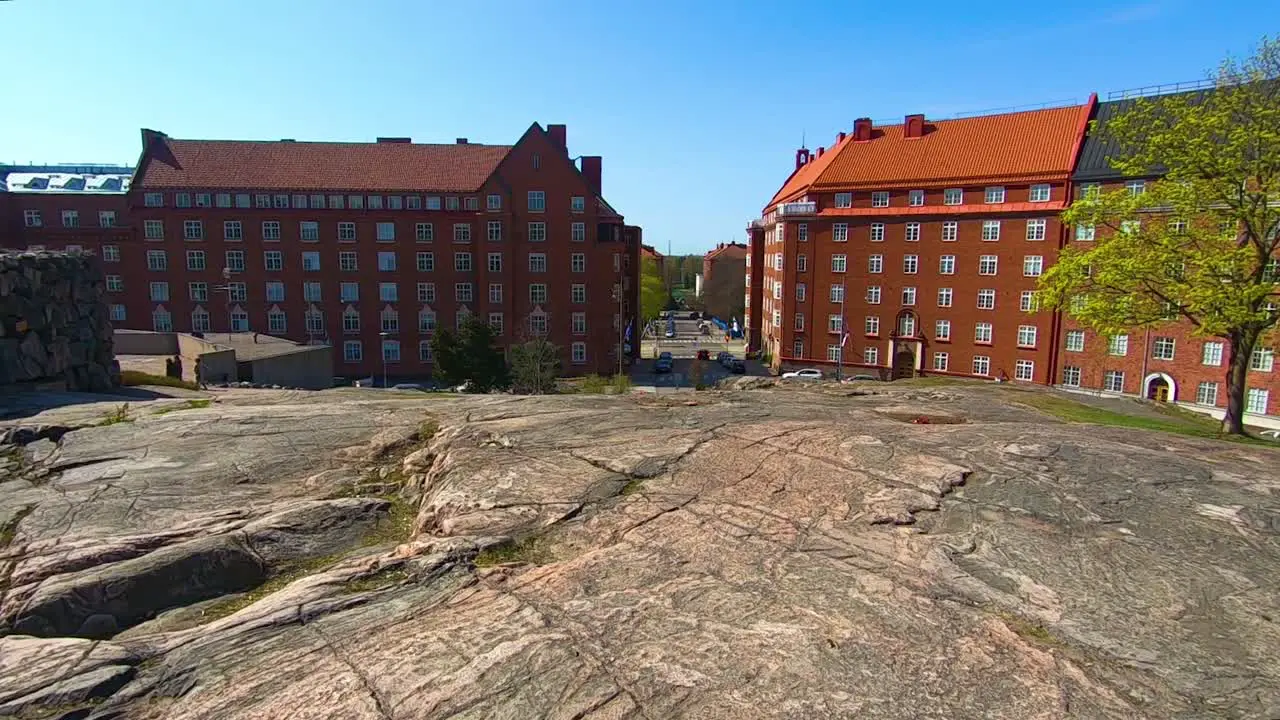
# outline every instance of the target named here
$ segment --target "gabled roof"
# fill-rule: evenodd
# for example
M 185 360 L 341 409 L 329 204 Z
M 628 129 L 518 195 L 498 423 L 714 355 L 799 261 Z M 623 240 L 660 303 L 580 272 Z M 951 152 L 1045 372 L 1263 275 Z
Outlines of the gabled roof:
M 364 143 L 261 141 L 185 140 L 156 135 L 143 157 L 134 185 L 139 188 L 247 188 L 267 190 L 322 191 L 326 190 L 470 192 L 480 188 L 512 146 L 467 143 L 449 144 L 420 144 L 400 142 Z
M 716 247 L 704 255 L 704 260 L 709 261 L 713 261 L 723 256 L 729 259 L 743 259 L 746 257 L 748 248 L 745 244 L 740 244 L 731 242 Z
M 1102 132 L 1094 130 L 1089 132 L 1083 144 L 1073 177 L 1077 181 L 1119 180 L 1126 176 L 1111 165 L 1110 158 L 1120 155 L 1121 149 L 1119 143 Z M 1098 103 L 1091 119 L 1096 120 L 1099 126 L 1105 126 L 1110 120 L 1134 107 L 1140 101 L 1159 102 L 1162 97 L 1149 97 L 1145 98 L 1128 98 Z M 1197 90 L 1183 93 L 1170 93 L 1171 96 L 1188 98 L 1197 105 L 1213 90 Z M 1157 176 L 1165 174 L 1165 168 L 1160 165 L 1151 169 L 1151 175 Z
M 905 138 L 903 124 L 874 127 L 871 140 L 858 142 L 851 133 L 826 153 L 799 168 L 772 199 L 769 206 L 798 197 L 813 189 L 886 189 L 905 186 L 934 187 L 960 183 L 974 185 L 992 182 L 1032 182 L 1069 177 L 1094 103 L 1092 99 L 1088 104 L 1048 109 L 925 122 L 923 137 Z

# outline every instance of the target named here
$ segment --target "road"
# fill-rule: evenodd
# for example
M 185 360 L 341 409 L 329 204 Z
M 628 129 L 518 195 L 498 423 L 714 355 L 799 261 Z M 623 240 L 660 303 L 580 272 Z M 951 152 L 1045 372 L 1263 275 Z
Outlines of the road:
M 686 312 L 676 322 L 676 337 L 643 337 L 641 345 L 641 357 L 634 367 L 631 375 L 634 385 L 651 385 L 659 387 L 689 387 L 695 384 L 691 376 L 698 350 L 707 350 L 712 360 L 701 362 L 702 382 L 709 385 L 733 374 L 714 360 L 720 351 L 728 351 L 741 360 L 744 356 L 745 342 L 739 338 L 726 343 L 723 335 L 712 325 L 712 335 L 702 335 L 697 328 L 698 321 L 689 319 Z M 673 372 L 658 374 L 653 372 L 654 361 L 661 352 L 670 352 L 675 359 Z M 762 376 L 769 374 L 757 360 L 746 360 L 747 374 Z M 659 321 L 658 327 L 660 335 L 665 333 L 665 321 Z

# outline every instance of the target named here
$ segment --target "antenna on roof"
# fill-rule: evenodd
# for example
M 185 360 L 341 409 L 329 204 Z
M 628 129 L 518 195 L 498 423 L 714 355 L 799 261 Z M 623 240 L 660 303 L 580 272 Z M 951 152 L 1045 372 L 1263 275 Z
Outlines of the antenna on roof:
M 805 132 L 806 131 L 802 130 L 802 136 L 801 149 L 806 148 L 805 139 Z

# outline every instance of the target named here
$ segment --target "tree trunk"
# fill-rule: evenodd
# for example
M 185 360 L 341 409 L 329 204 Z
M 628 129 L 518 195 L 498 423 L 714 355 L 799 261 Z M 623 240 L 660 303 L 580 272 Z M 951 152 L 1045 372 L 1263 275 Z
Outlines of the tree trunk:
M 1227 410 L 1224 419 L 1225 431 L 1230 434 L 1241 435 L 1245 434 L 1244 425 L 1244 417 L 1247 374 L 1252 353 L 1257 340 L 1257 334 L 1248 332 L 1232 332 L 1229 337 L 1229 364 L 1227 376 Z

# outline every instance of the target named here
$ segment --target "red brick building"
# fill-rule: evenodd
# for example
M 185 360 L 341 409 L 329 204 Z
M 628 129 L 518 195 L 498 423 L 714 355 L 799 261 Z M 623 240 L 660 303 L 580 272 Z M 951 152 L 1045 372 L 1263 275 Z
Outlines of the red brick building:
M 337 376 L 365 376 L 380 373 L 385 359 L 388 376 L 420 379 L 432 371 L 429 340 L 441 322 L 454 326 L 475 313 L 495 327 L 506 346 L 541 333 L 562 348 L 564 373 L 611 373 L 635 355 L 624 336 L 637 308 L 640 228 L 628 225 L 601 195 L 602 159 L 596 156 L 569 158 L 565 126 L 535 124 L 513 145 L 482 145 L 460 138 L 453 144 L 415 144 L 407 138 L 379 138 L 376 143 L 274 142 L 185 140 L 144 129 L 142 154 L 128 191 L 111 198 L 122 225 L 100 244 L 110 288 L 113 318 L 118 327 L 193 332 L 259 331 L 296 340 L 333 344 Z M 33 210 L 60 211 L 62 204 L 12 195 L 6 213 L 9 226 Z M 28 228 L 14 244 L 23 247 L 36 235 Z M 54 233 L 44 245 L 59 247 Z
M 738 263 L 744 262 L 748 252 L 748 246 L 743 243 L 731 242 L 727 243 L 718 243 L 716 248 L 706 253 L 703 260 L 703 288 L 710 286 L 717 265 L 720 264 L 736 268 Z
M 865 117 L 837 137 L 832 149 L 798 150 L 794 171 L 749 230 L 751 249 L 748 271 L 747 324 L 751 348 L 765 351 L 775 367 L 842 364 L 848 371 L 899 377 L 928 373 L 1014 379 L 1050 383 L 1058 318 L 1051 312 L 1033 312 L 1036 278 L 1054 261 L 1064 234 L 1057 217 L 1069 200 L 1071 174 L 1093 102 L 1087 105 L 936 121 L 909 114 L 902 124 L 878 127 Z
M 1195 336 L 1188 321 L 1183 320 L 1111 337 L 1100 336 L 1064 316 L 1057 371 L 1053 382 L 1066 389 L 1105 394 L 1123 394 L 1182 404 L 1221 418 L 1227 402 L 1226 375 L 1231 347 L 1224 338 Z M 1121 150 L 1094 132 L 1085 139 L 1073 176 L 1075 198 L 1094 192 L 1107 192 L 1123 188 L 1136 195 L 1145 191 L 1147 184 L 1159 176 L 1126 177 L 1113 168 L 1107 159 Z M 1246 424 L 1280 426 L 1280 379 L 1280 369 L 1275 360 L 1276 348 L 1267 346 L 1255 349 L 1246 381 Z M 1098 103 L 1091 117 L 1102 124 L 1135 102 L 1131 97 Z M 1069 233 L 1067 242 L 1078 245 L 1091 243 L 1103 228 L 1080 227 Z
M 126 196 L 133 171 L 131 167 L 111 165 L 0 165 L 0 247 L 22 249 L 81 249 L 96 252 L 104 245 L 117 245 L 129 237 Z

